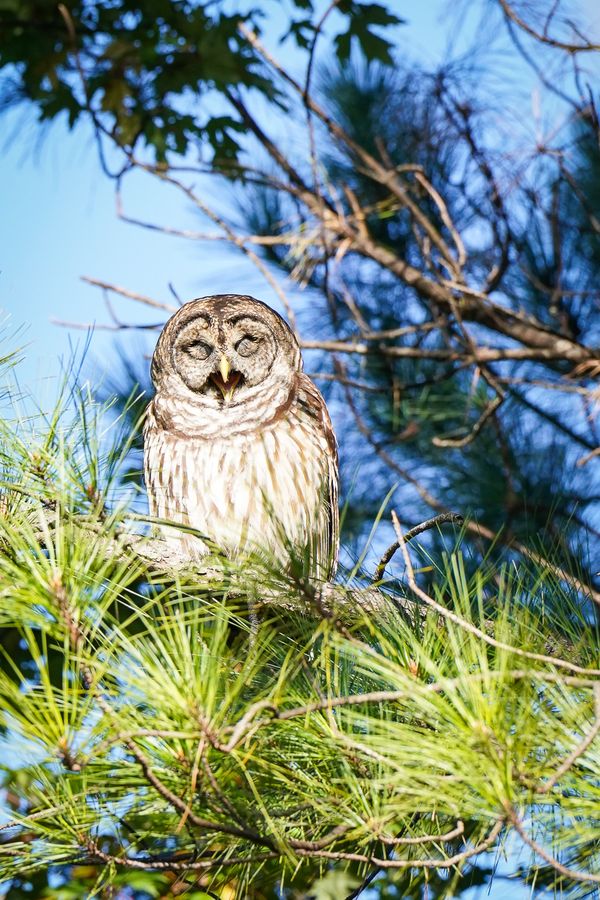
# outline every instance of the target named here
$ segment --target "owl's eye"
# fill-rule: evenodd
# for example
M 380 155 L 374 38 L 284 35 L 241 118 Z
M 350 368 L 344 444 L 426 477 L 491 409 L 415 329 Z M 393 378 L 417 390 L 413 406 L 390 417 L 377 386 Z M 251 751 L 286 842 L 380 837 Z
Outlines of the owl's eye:
M 202 361 L 207 359 L 213 353 L 213 347 L 205 342 L 200 340 L 195 341 L 191 341 L 184 346 L 184 350 L 191 356 L 196 359 Z
M 257 351 L 260 341 L 259 337 L 247 334 L 235 345 L 235 349 L 238 354 L 246 357 L 251 355 Z

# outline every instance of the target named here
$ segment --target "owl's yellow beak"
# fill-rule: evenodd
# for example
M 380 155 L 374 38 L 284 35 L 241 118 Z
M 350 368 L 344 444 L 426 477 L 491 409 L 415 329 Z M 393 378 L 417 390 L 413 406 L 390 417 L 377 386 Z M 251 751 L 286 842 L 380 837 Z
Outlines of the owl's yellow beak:
M 231 369 L 229 361 L 223 353 L 220 360 L 219 367 L 220 373 L 224 383 L 228 382 L 230 370 Z
M 230 401 L 237 386 L 241 378 L 241 373 L 237 372 L 231 370 L 231 365 L 227 357 L 223 354 L 220 359 L 219 364 L 219 373 L 213 373 L 210 377 L 214 384 L 218 387 L 226 401 Z

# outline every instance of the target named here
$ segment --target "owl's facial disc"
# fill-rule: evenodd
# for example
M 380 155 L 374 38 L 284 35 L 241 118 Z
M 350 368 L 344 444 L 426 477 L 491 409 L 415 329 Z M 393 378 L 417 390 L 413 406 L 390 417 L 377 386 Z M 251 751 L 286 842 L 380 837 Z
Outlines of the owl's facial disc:
M 250 297 L 234 295 L 217 295 L 192 301 L 176 313 L 162 330 L 153 359 L 152 376 L 158 392 L 162 389 L 173 391 L 190 400 L 189 392 L 194 395 L 194 405 L 212 410 L 219 407 L 225 416 L 235 416 L 239 407 L 260 408 L 283 403 L 294 388 L 296 377 L 302 366 L 298 345 L 285 322 L 269 307 Z

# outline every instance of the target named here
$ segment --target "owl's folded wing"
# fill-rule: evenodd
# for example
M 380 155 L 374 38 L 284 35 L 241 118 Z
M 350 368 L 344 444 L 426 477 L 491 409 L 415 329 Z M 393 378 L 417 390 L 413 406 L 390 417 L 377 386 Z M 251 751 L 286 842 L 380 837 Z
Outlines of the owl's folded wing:
M 318 512 L 314 545 L 317 567 L 322 573 L 323 578 L 328 579 L 332 578 L 337 568 L 339 549 L 339 479 L 337 442 L 327 407 L 321 393 L 308 376 L 303 373 L 299 377 L 299 399 L 323 437 L 325 450 L 323 462 L 324 466 L 323 502 Z

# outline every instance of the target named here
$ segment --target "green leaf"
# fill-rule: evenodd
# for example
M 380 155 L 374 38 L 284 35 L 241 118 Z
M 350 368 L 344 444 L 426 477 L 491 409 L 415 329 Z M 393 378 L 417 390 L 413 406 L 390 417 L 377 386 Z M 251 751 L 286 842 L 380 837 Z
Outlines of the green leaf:
M 352 33 L 349 30 L 348 32 L 340 34 L 336 37 L 334 41 L 336 48 L 336 54 L 341 62 L 347 62 L 350 57 Z

